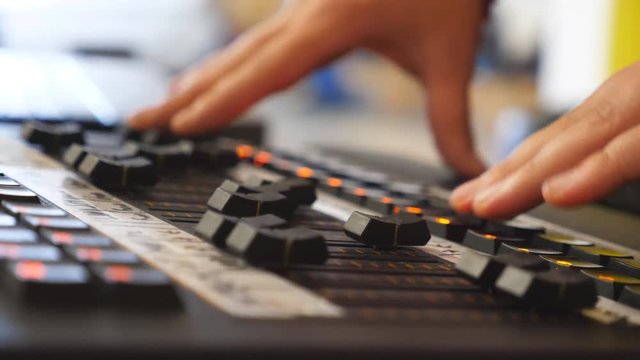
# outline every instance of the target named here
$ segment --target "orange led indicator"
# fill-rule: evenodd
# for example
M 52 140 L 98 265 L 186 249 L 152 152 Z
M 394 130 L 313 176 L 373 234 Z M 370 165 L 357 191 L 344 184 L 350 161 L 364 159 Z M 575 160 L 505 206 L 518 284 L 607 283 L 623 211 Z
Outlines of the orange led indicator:
M 615 279 L 614 277 L 608 275 L 604 275 L 601 274 L 596 276 L 601 280 L 610 281 L 612 282 L 616 280 Z
M 125 283 L 131 281 L 133 275 L 133 271 L 130 267 L 126 266 L 108 266 L 105 273 L 106 278 L 113 282 L 121 282 Z
M 451 224 L 451 220 L 446 218 L 440 217 L 436 217 L 435 220 L 437 223 L 446 225 Z
M 72 244 L 73 242 L 73 236 L 71 233 L 60 231 L 55 231 L 57 232 L 53 232 L 52 236 L 55 241 L 59 243 L 68 244 Z
M 250 157 L 253 155 L 254 149 L 252 146 L 244 144 L 236 146 L 236 152 L 237 156 L 241 159 L 245 159 Z
M 382 197 L 380 201 L 382 202 L 380 203 L 387 204 L 391 204 L 393 201 L 393 199 L 389 197 L 385 197 L 387 196 L 383 197 Z
M 101 249 L 93 248 L 79 248 L 76 253 L 79 258 L 96 262 L 100 261 L 102 258 L 102 253 Z
M 394 206 L 393 213 L 395 214 L 399 214 L 401 210 L 401 208 L 396 206 L 395 208 Z
M 272 154 L 268 152 L 264 151 L 260 151 L 255 155 L 254 160 L 254 165 L 259 166 L 257 167 L 263 166 L 271 161 L 272 157 Z
M 46 267 L 44 263 L 39 261 L 21 261 L 16 266 L 16 274 L 21 278 L 25 280 L 43 280 L 46 276 Z
M 312 169 L 308 167 L 299 167 L 298 169 L 297 167 L 296 174 L 297 176 L 303 178 L 310 178 L 312 177 L 314 173 L 313 169 Z
M 573 265 L 571 262 L 562 260 L 558 260 L 554 262 L 558 265 L 565 266 L 569 267 Z
M 357 188 L 353 190 L 353 194 L 360 197 L 366 196 L 367 191 L 364 189 L 361 188 Z
M 418 208 L 419 207 L 408 206 L 404 208 L 406 209 L 405 210 L 410 213 L 414 214 L 418 214 L 418 215 L 422 214 L 422 209 Z
M 326 180 L 327 185 L 328 185 L 331 187 L 340 187 L 342 184 L 342 180 L 338 178 L 330 177 Z
M 483 237 L 485 237 L 485 238 L 494 240 L 498 238 L 494 235 L 490 234 L 484 234 Z

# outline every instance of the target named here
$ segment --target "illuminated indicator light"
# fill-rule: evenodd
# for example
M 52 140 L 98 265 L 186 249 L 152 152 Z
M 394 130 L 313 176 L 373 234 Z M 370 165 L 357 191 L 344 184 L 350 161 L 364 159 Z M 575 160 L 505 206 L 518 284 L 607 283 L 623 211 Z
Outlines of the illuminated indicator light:
M 92 248 L 79 248 L 76 252 L 77 256 L 82 259 L 96 262 L 102 260 L 102 252 L 100 249 Z
M 597 275 L 597 279 L 598 278 L 602 280 L 609 281 L 613 281 L 611 282 L 615 281 L 615 278 L 611 276 L 605 275 Z
M 124 266 L 108 266 L 105 273 L 107 279 L 113 282 L 121 282 L 123 283 L 130 282 L 133 276 L 133 271 L 130 267 Z
M 260 151 L 255 155 L 254 160 L 254 165 L 259 166 L 263 166 L 271 161 L 272 157 L 272 154 L 268 152 L 264 151 Z
M 353 194 L 360 197 L 366 196 L 366 190 L 361 188 L 357 188 L 353 190 Z
M 339 187 L 341 186 L 343 182 L 342 180 L 338 178 L 331 177 L 326 180 L 327 184 L 331 187 Z
M 483 237 L 485 237 L 485 238 L 494 240 L 497 239 L 497 236 L 490 234 L 484 234 Z
M 57 231 L 52 234 L 52 237 L 56 242 L 66 244 L 72 244 L 73 242 L 73 236 L 71 233 L 59 231 Z
M 574 264 L 568 261 L 561 260 L 557 260 L 554 262 L 558 265 L 564 266 L 568 266 L 569 267 L 573 265 Z
M 401 208 L 396 206 L 395 208 L 394 206 L 393 213 L 395 214 L 399 214 L 401 210 Z
M 391 204 L 393 201 L 394 200 L 389 197 L 388 197 L 384 196 L 386 197 L 382 197 L 380 201 L 384 204 Z
M 446 218 L 440 217 L 436 217 L 435 220 L 437 223 L 446 225 L 451 224 L 451 220 Z
M 421 209 L 417 207 L 408 206 L 404 209 L 408 212 L 414 214 L 422 214 L 422 209 Z
M 21 261 L 16 266 L 16 274 L 21 278 L 25 280 L 41 280 L 45 279 L 47 270 L 45 264 L 41 262 L 37 261 Z
M 313 169 L 312 169 L 308 167 L 299 167 L 296 171 L 296 175 L 299 177 L 304 178 L 308 178 L 312 177 L 314 173 Z
M 254 149 L 253 147 L 249 145 L 244 144 L 242 145 L 238 145 L 236 148 L 236 152 L 237 156 L 241 159 L 245 159 L 250 157 L 253 155 Z

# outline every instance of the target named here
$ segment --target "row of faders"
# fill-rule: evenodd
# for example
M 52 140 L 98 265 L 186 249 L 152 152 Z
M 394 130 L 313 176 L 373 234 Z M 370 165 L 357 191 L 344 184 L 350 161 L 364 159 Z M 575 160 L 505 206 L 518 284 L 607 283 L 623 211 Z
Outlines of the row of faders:
M 275 272 L 306 287 L 361 316 L 371 318 L 388 317 L 448 321 L 475 319 L 479 321 L 509 321 L 514 318 L 530 317 L 530 308 L 571 310 L 553 314 L 568 322 L 567 316 L 582 308 L 592 306 L 598 294 L 638 307 L 638 263 L 628 255 L 599 247 L 589 242 L 547 232 L 542 228 L 518 222 L 493 222 L 454 213 L 442 199 L 425 194 L 421 184 L 393 180 L 387 175 L 327 157 L 267 150 L 223 140 L 196 142 L 145 135 L 146 140 L 125 136 L 110 146 L 97 147 L 90 143 L 73 145 L 74 140 L 39 141 L 41 146 L 59 147 L 62 142 L 69 145 L 61 157 L 69 166 L 101 186 L 108 187 L 118 196 L 255 264 Z M 312 210 L 316 188 L 362 207 L 372 209 L 371 213 L 354 212 L 345 224 Z M 430 234 L 456 242 L 475 250 L 464 256 L 457 266 L 415 248 L 428 243 Z M 256 177 L 240 183 L 224 178 L 220 169 L 235 164 L 238 160 L 281 174 L 285 179 L 271 182 Z M 100 166 L 113 175 L 91 176 Z M 137 172 L 131 170 L 145 161 L 147 170 Z M 165 170 L 180 167 L 179 175 Z
M 337 162 L 329 157 L 307 158 L 286 153 L 270 152 L 246 146 L 239 151 L 240 157 L 259 167 L 265 167 L 288 176 L 296 175 L 317 182 L 320 188 L 343 199 L 387 215 L 383 218 L 355 212 L 345 225 L 346 234 L 364 244 L 376 246 L 417 245 L 424 243 L 419 234 L 426 230 L 408 215 L 417 214 L 426 221 L 431 234 L 456 242 L 470 249 L 458 264 L 458 271 L 479 285 L 509 295 L 523 305 L 544 308 L 580 308 L 592 306 L 599 295 L 640 309 L 640 262 L 631 255 L 564 234 L 546 232 L 544 228 L 519 221 L 494 222 L 454 213 L 442 200 L 423 195 L 416 184 L 390 181 L 384 174 Z M 398 243 L 403 231 L 415 231 L 402 243 Z

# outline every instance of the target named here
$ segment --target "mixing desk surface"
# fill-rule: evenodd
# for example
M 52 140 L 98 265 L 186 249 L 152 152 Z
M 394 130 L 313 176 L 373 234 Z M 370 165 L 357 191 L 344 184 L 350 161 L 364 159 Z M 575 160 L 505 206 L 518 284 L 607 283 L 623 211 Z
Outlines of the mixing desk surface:
M 76 124 L 24 123 L 20 137 L 12 126 L 5 127 L 0 156 L 0 287 L 0 354 L 5 358 L 169 358 L 427 358 L 637 358 L 640 354 L 640 251 L 526 215 L 500 223 L 456 214 L 447 207 L 447 190 L 434 184 L 403 178 L 318 152 L 287 152 L 246 142 L 239 131 L 232 137 L 217 136 L 204 139 L 180 139 L 159 132 L 89 131 Z

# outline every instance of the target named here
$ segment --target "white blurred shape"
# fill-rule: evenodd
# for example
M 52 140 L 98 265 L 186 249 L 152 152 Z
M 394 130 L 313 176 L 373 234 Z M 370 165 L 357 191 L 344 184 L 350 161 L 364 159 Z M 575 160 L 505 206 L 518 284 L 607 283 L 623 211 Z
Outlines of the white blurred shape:
M 612 0 L 547 0 L 544 7 L 544 11 L 541 41 L 541 66 L 538 80 L 539 92 L 539 99 L 542 109 L 550 113 L 558 113 L 563 112 L 575 106 L 593 92 L 606 77 L 607 63 L 609 56 L 609 34 Z
M 181 68 L 212 48 L 220 44 L 225 36 L 225 26 L 223 21 L 215 10 L 214 2 L 209 0 L 25 0 L 16 1 L 0 0 L 0 10 L 2 10 L 3 40 L 7 46 L 48 50 L 67 50 L 80 46 L 126 47 L 133 50 L 136 54 L 153 59 L 174 68 Z
M 495 25 L 499 49 L 502 56 L 506 56 L 510 61 L 518 63 L 527 63 L 535 56 L 538 49 L 538 41 L 541 16 L 543 12 L 544 1 L 536 0 L 500 0 L 495 3 L 492 10 L 491 19 Z
M 530 113 L 523 108 L 515 107 L 506 107 L 499 112 L 496 118 L 493 132 L 493 142 L 489 161 L 493 164 L 497 163 L 506 158 L 527 136 L 531 134 L 535 126 L 535 122 Z

